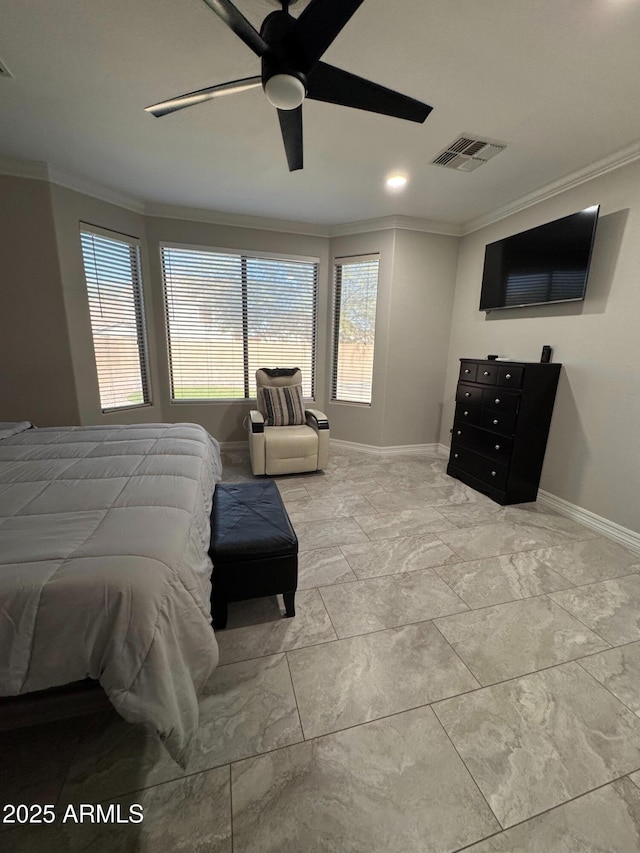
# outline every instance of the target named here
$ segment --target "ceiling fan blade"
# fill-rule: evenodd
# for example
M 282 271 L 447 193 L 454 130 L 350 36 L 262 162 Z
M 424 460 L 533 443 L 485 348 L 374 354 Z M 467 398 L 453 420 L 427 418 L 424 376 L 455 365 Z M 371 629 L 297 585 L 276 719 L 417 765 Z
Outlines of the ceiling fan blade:
M 422 123 L 432 110 L 431 106 L 333 66 L 319 62 L 310 74 L 307 81 L 307 98 L 336 104 Z
M 262 86 L 261 76 L 254 76 L 209 87 L 189 93 L 146 107 L 145 110 L 156 117 L 160 117 L 209 100 L 225 95 L 240 92 Z
M 289 168 L 289 171 L 295 171 L 303 168 L 303 146 L 302 123 L 302 105 L 292 110 L 277 110 Z
M 334 40 L 352 16 L 362 4 L 363 0 L 312 0 L 302 12 L 289 32 L 283 40 L 282 44 L 286 53 L 294 58 L 297 67 L 304 73 L 308 73 Z
M 261 56 L 269 51 L 269 47 L 255 28 L 229 0 L 202 0 L 205 4 L 221 18 L 224 22 L 256 55 Z

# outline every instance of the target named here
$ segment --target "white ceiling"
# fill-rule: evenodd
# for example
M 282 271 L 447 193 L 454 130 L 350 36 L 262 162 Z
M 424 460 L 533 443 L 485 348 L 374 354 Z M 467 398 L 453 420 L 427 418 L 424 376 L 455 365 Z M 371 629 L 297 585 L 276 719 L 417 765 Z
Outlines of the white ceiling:
M 326 61 L 431 104 L 435 108 L 423 125 L 312 101 L 304 105 L 305 168 L 302 172 L 288 173 L 276 114 L 259 89 L 223 98 L 159 119 L 146 114 L 144 106 L 193 89 L 261 73 L 259 60 L 201 0 L 1 0 L 0 57 L 15 79 L 0 79 L 0 158 L 45 161 L 55 171 L 81 182 L 88 180 L 142 202 L 176 205 L 329 225 L 395 215 L 424 218 L 456 226 L 475 219 L 640 141 L 640 0 L 366 0 L 323 57 Z M 462 131 L 505 141 L 509 147 L 474 173 L 462 173 L 430 165 L 429 161 Z M 268 0 L 237 0 L 237 6 L 256 28 L 274 7 Z M 411 181 L 403 194 L 389 195 L 382 186 L 386 174 L 405 170 Z M 305 1 L 290 10 L 297 16 Z

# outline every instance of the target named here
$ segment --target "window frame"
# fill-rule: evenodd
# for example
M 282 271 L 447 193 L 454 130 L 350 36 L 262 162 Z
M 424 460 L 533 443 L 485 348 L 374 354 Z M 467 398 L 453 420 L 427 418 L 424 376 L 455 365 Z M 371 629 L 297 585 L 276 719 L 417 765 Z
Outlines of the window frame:
M 232 403 L 245 404 L 249 401 L 256 401 L 256 397 L 248 394 L 248 382 L 245 383 L 245 393 L 244 397 L 174 398 L 174 380 L 172 368 L 171 346 L 166 280 L 165 279 L 163 250 L 168 249 L 235 256 L 242 263 L 242 258 L 252 258 L 314 265 L 312 324 L 311 396 L 303 396 L 304 401 L 312 403 L 316 401 L 317 391 L 316 383 L 317 379 L 319 292 L 320 257 L 301 255 L 280 252 L 268 252 L 251 249 L 235 248 L 171 241 L 161 241 L 158 246 L 167 356 L 167 366 L 169 382 L 169 405 L 228 405 Z M 243 343 L 243 357 L 244 375 L 247 376 L 248 351 L 245 337 Z M 245 300 L 246 286 L 243 290 L 243 323 L 246 327 L 247 304 Z
M 142 242 L 140 238 L 100 226 L 84 221 L 79 221 L 79 242 L 84 291 L 89 317 L 89 326 L 91 334 L 93 356 L 100 409 L 103 414 L 151 407 L 153 403 L 152 386 L 150 366 L 146 310 L 141 253 Z M 134 252 L 130 253 L 132 286 L 136 324 L 139 373 L 143 399 L 141 403 L 133 403 L 104 407 L 102 399 L 95 337 L 91 314 L 91 302 L 83 242 L 84 234 L 126 245 Z
M 330 384 L 330 391 L 329 400 L 333 404 L 370 408 L 373 404 L 373 394 L 376 338 L 378 322 L 378 296 L 380 277 L 380 270 L 381 252 L 369 252 L 357 255 L 339 256 L 333 257 L 333 289 L 331 357 Z M 338 281 L 338 271 L 341 267 L 376 261 L 377 263 L 375 312 L 373 343 L 374 349 L 371 368 L 371 392 L 369 401 L 344 399 L 337 396 L 339 345 L 340 347 L 339 333 L 341 309 L 342 283 Z

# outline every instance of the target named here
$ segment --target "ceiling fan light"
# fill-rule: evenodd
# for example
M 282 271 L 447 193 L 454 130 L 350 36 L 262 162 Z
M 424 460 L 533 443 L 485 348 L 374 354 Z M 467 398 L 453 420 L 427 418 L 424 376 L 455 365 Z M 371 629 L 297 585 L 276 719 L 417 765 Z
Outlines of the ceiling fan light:
M 306 92 L 304 84 L 295 76 L 287 74 L 276 74 L 267 80 L 264 88 L 268 100 L 274 107 L 284 110 L 293 110 L 300 106 L 305 98 Z

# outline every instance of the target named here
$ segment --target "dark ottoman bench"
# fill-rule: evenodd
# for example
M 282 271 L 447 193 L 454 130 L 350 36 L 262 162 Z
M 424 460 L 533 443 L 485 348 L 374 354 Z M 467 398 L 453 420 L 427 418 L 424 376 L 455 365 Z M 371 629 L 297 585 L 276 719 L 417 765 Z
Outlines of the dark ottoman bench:
M 295 616 L 294 598 L 297 587 L 298 563 L 298 541 L 275 482 L 270 479 L 255 482 L 229 483 L 218 483 L 214 492 L 211 519 L 211 539 L 210 554 L 213 564 L 211 603 L 214 629 L 226 628 L 228 602 L 258 597 L 283 594 L 287 617 Z

